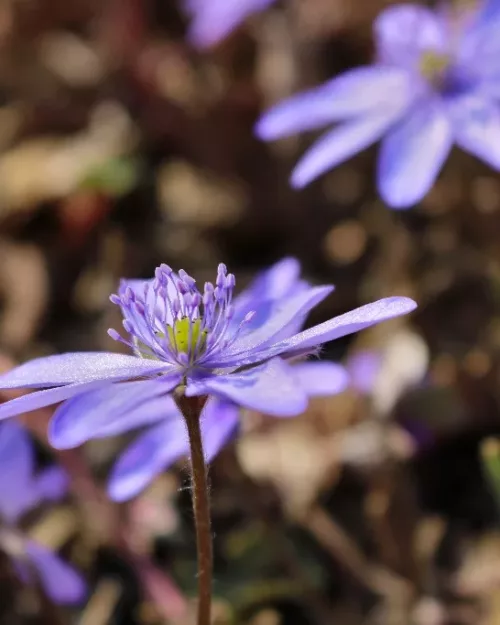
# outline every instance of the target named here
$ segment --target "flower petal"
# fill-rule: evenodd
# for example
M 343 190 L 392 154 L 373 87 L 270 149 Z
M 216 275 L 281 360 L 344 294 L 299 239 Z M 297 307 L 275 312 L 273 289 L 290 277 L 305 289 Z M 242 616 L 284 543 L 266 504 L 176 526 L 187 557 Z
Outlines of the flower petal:
M 108 485 L 109 496 L 116 501 L 125 501 L 137 495 L 158 475 L 163 472 L 166 468 L 188 452 L 189 448 L 186 427 L 179 412 L 177 415 L 151 428 L 137 438 L 121 455 L 113 468 Z
M 98 352 L 75 352 L 34 359 L 15 368 L 0 377 L 0 389 L 25 388 L 38 388 L 96 381 L 116 381 L 150 375 L 168 370 L 169 366 L 164 363 L 116 353 Z
M 110 436 L 149 423 L 157 421 L 161 416 L 157 406 L 154 411 L 149 410 L 149 402 L 160 397 L 165 406 L 165 416 L 171 409 L 172 400 L 166 394 L 180 382 L 180 375 L 149 380 L 137 381 L 110 385 L 81 395 L 65 403 L 56 411 L 49 425 L 49 441 L 55 448 L 64 449 L 75 447 L 92 438 Z
M 226 442 L 236 430 L 239 423 L 239 409 L 235 404 L 223 401 L 216 398 L 211 398 L 207 403 L 203 411 L 201 419 L 201 430 L 205 457 L 207 464 L 212 461 Z
M 210 0 L 210 2 L 198 3 L 191 3 L 191 8 L 195 10 L 188 34 L 189 40 L 196 46 L 200 48 L 207 48 L 222 40 L 251 14 L 264 9 L 275 0 L 240 0 L 233 2 L 226 0 Z
M 318 87 L 293 96 L 276 105 L 263 115 L 257 123 L 255 130 L 258 137 L 264 140 L 271 140 L 308 130 L 319 128 L 331 123 L 351 118 L 359 115 L 395 107 L 402 101 L 406 102 L 414 89 L 406 72 L 396 67 L 368 66 L 351 70 Z
M 224 350 L 222 359 L 232 359 L 235 354 L 245 354 L 252 350 L 261 349 L 278 335 L 282 335 L 291 324 L 294 328 L 297 318 L 304 319 L 308 312 L 332 292 L 333 287 L 329 286 L 311 288 L 294 296 L 277 302 L 268 321 L 253 332 L 243 335 L 236 340 L 230 348 Z M 206 365 L 210 366 L 210 356 L 208 356 Z M 217 352 L 213 358 L 217 359 Z
M 3 419 L 25 413 L 63 401 L 73 396 L 104 386 L 108 386 L 106 382 L 95 381 L 81 384 L 71 384 L 39 391 L 32 392 L 4 403 L 0 405 L 0 419 Z
M 294 416 L 304 411 L 308 402 L 306 394 L 302 388 L 297 384 L 290 367 L 280 359 L 276 358 L 260 365 L 244 371 L 235 373 L 188 380 L 186 391 L 186 396 L 191 396 L 211 394 L 230 400 L 242 406 L 276 416 Z
M 380 193 L 384 201 L 393 208 L 408 208 L 422 199 L 433 184 L 452 147 L 453 139 L 450 121 L 443 106 L 433 100 L 415 106 L 405 119 L 392 129 L 382 142 L 378 166 L 378 184 Z
M 32 440 L 26 430 L 16 423 L 10 422 L 0 426 L 0 473 L 2 477 L 0 492 L 0 512 L 3 518 L 13 523 L 22 514 L 36 505 L 38 497 L 33 486 L 34 458 L 34 452 Z
M 233 301 L 234 313 L 231 323 L 231 330 L 235 331 L 244 319 L 245 315 L 251 311 L 255 313 L 251 320 L 243 325 L 239 331 L 241 336 L 247 335 L 267 323 L 283 303 L 283 298 L 292 298 L 312 287 L 304 280 L 299 279 L 300 271 L 300 263 L 294 258 L 284 258 L 265 271 L 261 272 L 248 288 L 247 288 Z M 302 317 L 297 317 L 295 322 L 286 329 L 290 331 L 290 335 L 298 331 L 304 322 L 306 314 Z
M 334 395 L 345 390 L 349 384 L 349 376 L 345 368 L 338 364 L 327 362 L 307 362 L 295 364 L 291 368 L 295 377 L 308 396 L 325 396 Z
M 456 143 L 463 149 L 484 161 L 496 170 L 500 169 L 500 111 L 498 105 L 479 96 L 470 96 L 462 98 L 451 105 L 451 112 Z
M 364 393 L 369 393 L 373 391 L 376 380 L 381 370 L 382 364 L 382 354 L 372 350 L 363 350 L 356 353 L 349 358 L 347 367 L 351 378 L 351 386 L 359 392 Z
M 80 574 L 70 565 L 55 554 L 38 543 L 31 541 L 26 541 L 26 550 L 39 575 L 41 583 L 46 593 L 55 603 L 62 604 L 71 604 L 80 602 L 84 599 L 87 591 L 85 582 Z
M 246 288 L 233 300 L 234 311 L 234 316 L 240 320 L 250 311 L 255 309 L 255 302 L 274 301 L 290 295 L 294 295 L 302 289 L 304 282 L 299 279 L 300 273 L 300 263 L 296 258 L 285 258 L 271 266 L 270 268 L 258 274 L 251 284 Z
M 446 52 L 448 44 L 448 35 L 445 22 L 439 14 L 425 7 L 415 4 L 402 4 L 389 7 L 382 11 L 374 22 L 374 31 L 377 47 L 378 58 L 382 61 L 412 68 L 416 68 L 422 53 L 426 51 L 441 52 Z
M 300 352 L 364 329 L 376 324 L 408 313 L 414 310 L 417 305 L 414 301 L 406 297 L 388 297 L 360 307 L 308 329 L 291 338 L 285 340 L 272 347 L 269 351 L 272 355 L 280 349 L 279 353 L 291 353 Z
M 67 473 L 60 467 L 55 465 L 41 471 L 36 478 L 36 489 L 41 499 L 49 501 L 59 501 L 66 495 L 69 484 L 69 478 Z
M 374 115 L 344 123 L 325 134 L 311 147 L 299 161 L 291 175 L 291 183 L 294 188 L 302 188 L 319 176 L 361 151 L 379 139 L 391 125 L 395 123 L 400 115 L 399 111 Z

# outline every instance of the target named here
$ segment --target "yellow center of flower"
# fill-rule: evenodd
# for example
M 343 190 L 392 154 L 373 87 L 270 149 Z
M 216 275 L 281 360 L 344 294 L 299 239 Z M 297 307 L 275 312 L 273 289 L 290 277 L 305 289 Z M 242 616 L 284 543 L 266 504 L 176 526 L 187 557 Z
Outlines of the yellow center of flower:
M 432 81 L 440 78 L 450 65 L 451 59 L 448 55 L 429 50 L 423 53 L 420 57 L 419 68 L 422 75 L 428 80 Z
M 168 325 L 167 330 L 168 336 L 171 347 L 178 353 L 182 352 L 187 354 L 192 348 L 197 347 L 198 353 L 202 351 L 206 344 L 208 332 L 206 329 L 201 330 L 202 320 L 198 319 L 192 321 L 186 317 L 175 321 L 173 327 Z

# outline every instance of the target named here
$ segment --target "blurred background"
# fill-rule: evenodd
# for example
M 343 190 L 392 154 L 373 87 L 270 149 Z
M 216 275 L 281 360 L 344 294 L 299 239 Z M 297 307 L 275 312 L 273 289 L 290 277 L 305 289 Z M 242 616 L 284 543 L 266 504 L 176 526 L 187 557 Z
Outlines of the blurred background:
M 0 6 L 0 365 L 3 371 L 26 359 L 55 352 L 118 349 L 105 332 L 121 323 L 108 298 L 120 277 L 149 277 L 160 261 L 188 271 L 200 281 L 213 278 L 218 262 L 225 262 L 243 288 L 258 271 L 285 256 L 297 256 L 309 281 L 336 284 L 336 293 L 312 313 L 310 325 L 387 294 L 409 295 L 419 302 L 417 313 L 326 346 L 324 357 L 347 365 L 354 376 L 351 389 L 335 397 L 313 401 L 306 415 L 292 420 L 267 420 L 264 415 L 245 415 L 243 435 L 219 455 L 211 469 L 215 549 L 215 620 L 253 625 L 497 625 L 500 621 L 500 550 L 496 435 L 500 433 L 500 177 L 473 158 L 455 151 L 430 194 L 415 209 L 395 213 L 383 205 L 374 188 L 375 147 L 334 170 L 299 193 L 288 187 L 290 169 L 313 137 L 302 137 L 265 145 L 253 137 L 253 125 L 262 110 L 282 98 L 371 59 L 373 18 L 388 3 L 381 0 L 287 0 L 253 17 L 218 46 L 200 53 L 185 42 L 187 20 L 176 0 L 3 0 Z M 107 472 L 129 437 L 87 443 L 84 449 L 55 453 L 43 442 L 50 409 L 28 414 L 22 420 L 37 438 L 40 463 L 55 458 L 72 477 L 71 495 L 61 504 L 45 506 L 23 522 L 24 531 L 62 554 L 82 571 L 89 584 L 89 600 L 73 609 L 56 607 L 38 590 L 21 585 L 7 566 L 0 565 L 0 623 L 7 625 L 191 625 L 196 585 L 195 543 L 186 469 L 182 462 L 134 501 L 117 506 L 104 496 Z M 372 367 L 363 384 L 355 382 L 363 367 Z

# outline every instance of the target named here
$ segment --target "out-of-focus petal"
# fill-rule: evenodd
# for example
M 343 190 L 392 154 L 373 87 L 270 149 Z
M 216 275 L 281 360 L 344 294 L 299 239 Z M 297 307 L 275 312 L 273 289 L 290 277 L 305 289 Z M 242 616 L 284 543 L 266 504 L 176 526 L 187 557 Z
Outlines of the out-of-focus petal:
M 300 263 L 294 258 L 284 258 L 265 271 L 261 272 L 248 288 L 233 300 L 234 314 L 231 323 L 233 331 L 238 328 L 246 314 L 251 311 L 255 313 L 250 322 L 246 322 L 239 330 L 241 337 L 261 327 L 268 322 L 275 313 L 276 309 L 283 305 L 283 299 L 294 297 L 312 287 L 304 280 L 300 279 Z M 301 328 L 305 320 L 305 316 L 297 316 L 295 322 L 287 327 L 288 335 L 295 333 Z
M 85 597 L 87 591 L 85 582 L 80 574 L 70 565 L 55 554 L 38 543 L 31 541 L 26 541 L 26 551 L 36 569 L 43 587 L 48 596 L 56 603 L 61 604 L 72 604 L 81 602 Z
M 400 112 L 394 111 L 382 113 L 344 123 L 328 132 L 315 143 L 298 162 L 291 175 L 291 185 L 296 188 L 302 188 L 321 175 L 369 146 L 380 138 L 399 118 Z
M 149 410 L 149 402 L 162 396 L 165 406 L 165 414 L 171 411 L 172 400 L 166 394 L 180 382 L 180 376 L 176 375 L 150 380 L 137 381 L 113 385 L 78 396 L 59 407 L 51 420 L 49 428 L 49 440 L 54 447 L 62 449 L 75 447 L 96 436 L 108 436 L 156 421 L 160 418 L 158 414 Z M 135 419 L 129 418 L 132 413 Z
M 430 189 L 450 152 L 453 142 L 453 136 L 449 116 L 444 106 L 434 100 L 427 100 L 414 107 L 411 112 L 394 127 L 384 139 L 381 146 L 378 167 L 378 181 L 379 191 L 384 201 L 393 208 L 400 209 L 411 207 L 423 198 Z
M 0 514 L 6 521 L 13 522 L 37 503 L 37 495 L 33 487 L 34 455 L 33 444 L 27 431 L 16 423 L 10 422 L 0 426 L 0 472 L 1 476 L 0 497 Z
M 500 169 L 500 112 L 499 105 L 480 96 L 473 95 L 464 97 L 451 104 L 451 111 L 453 123 L 453 129 L 456 143 L 463 149 L 484 161 L 495 169 Z
M 162 422 L 143 433 L 131 444 L 123 452 L 114 466 L 108 484 L 108 492 L 111 498 L 116 501 L 125 501 L 137 495 L 161 473 L 179 458 L 188 453 L 188 441 L 186 427 L 179 412 L 176 417 Z
M 448 36 L 446 23 L 439 14 L 427 8 L 417 4 L 402 4 L 389 7 L 382 11 L 374 22 L 374 32 L 379 60 L 385 62 L 416 69 L 422 53 L 428 51 L 438 53 L 447 52 L 448 44 Z
M 235 404 L 227 402 L 214 398 L 208 401 L 203 411 L 201 419 L 201 430 L 206 462 L 210 463 L 215 457 L 226 442 L 234 433 L 239 423 L 239 409 Z
M 307 362 L 295 364 L 291 368 L 295 377 L 308 396 L 325 396 L 334 395 L 345 390 L 349 384 L 349 376 L 345 368 L 338 364 L 324 361 L 322 362 Z
M 27 388 L 38 388 L 97 381 L 118 381 L 142 376 L 146 376 L 161 372 L 168 372 L 170 365 L 123 354 L 100 352 L 77 352 L 49 356 L 35 359 L 25 363 L 0 376 L 0 389 Z
M 263 364 L 241 372 L 196 379 L 188 379 L 186 391 L 186 396 L 191 396 L 211 394 L 233 401 L 239 405 L 275 416 L 294 416 L 304 411 L 308 402 L 307 396 L 303 389 L 297 384 L 289 365 L 277 358 Z
M 290 295 L 295 295 L 295 289 L 303 282 L 299 280 L 300 272 L 300 264 L 298 260 L 294 258 L 285 258 L 259 274 L 247 288 L 243 291 L 233 300 L 234 312 L 234 317 L 241 321 L 244 315 L 258 306 L 260 302 L 274 301 Z M 250 325 L 255 324 L 253 319 Z M 257 328 L 260 324 L 255 325 Z
M 382 355 L 378 352 L 370 350 L 362 350 L 350 357 L 347 366 L 350 375 L 351 385 L 353 388 L 362 393 L 370 393 L 373 389 L 376 379 L 380 372 L 382 365 Z
M 353 69 L 318 87 L 293 96 L 273 107 L 261 117 L 255 128 L 258 137 L 265 140 L 271 140 L 308 130 L 320 128 L 328 124 L 361 115 L 375 115 L 378 111 L 383 112 L 389 108 L 400 108 L 412 98 L 415 86 L 409 79 L 407 72 L 395 67 L 372 66 Z
M 52 466 L 41 471 L 35 479 L 35 487 L 37 492 L 41 499 L 52 501 L 58 501 L 66 495 L 69 485 L 69 481 L 68 474 L 61 468 L 57 466 Z
M 189 28 L 188 37 L 193 44 L 200 48 L 206 48 L 216 44 L 224 38 L 251 14 L 263 10 L 275 0 L 209 0 L 202 3 L 195 3 L 191 2 L 189 7 L 193 13 L 193 18 Z

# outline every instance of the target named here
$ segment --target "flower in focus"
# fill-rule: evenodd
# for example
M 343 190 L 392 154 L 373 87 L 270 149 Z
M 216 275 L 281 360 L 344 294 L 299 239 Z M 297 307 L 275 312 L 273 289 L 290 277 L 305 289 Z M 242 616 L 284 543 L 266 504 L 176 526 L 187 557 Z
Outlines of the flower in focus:
M 26 583 L 39 581 L 47 594 L 54 602 L 62 604 L 76 603 L 82 600 L 86 593 L 85 584 L 79 573 L 50 550 L 25 536 L 16 526 L 20 517 L 44 501 L 56 501 L 64 496 L 67 486 L 67 476 L 59 467 L 53 466 L 35 474 L 33 444 L 27 432 L 16 423 L 10 422 L 0 426 L 0 466 L 1 472 L 0 497 L 0 546 L 11 559 L 18 574 Z
M 378 61 L 373 65 L 350 70 L 319 87 L 291 97 L 265 113 L 256 126 L 257 135 L 266 141 L 340 122 L 313 145 L 297 164 L 291 176 L 291 185 L 300 189 L 322 174 L 382 138 L 378 162 L 377 182 L 382 199 L 392 208 L 401 209 L 410 207 L 422 199 L 432 186 L 454 143 L 494 168 L 500 170 L 500 112 L 497 100 L 500 94 L 500 11 L 496 1 L 475 16 L 450 9 L 434 12 L 425 7 L 411 4 L 392 6 L 381 12 L 374 25 Z
M 249 16 L 254 13 L 260 12 L 272 4 L 275 0 L 185 0 L 186 10 L 192 17 L 188 35 L 193 44 L 200 48 L 210 47 L 223 39 Z
M 181 457 L 188 454 L 188 442 L 182 417 L 174 401 L 170 399 L 168 404 L 161 407 L 158 414 L 159 423 L 139 435 L 125 450 L 113 469 L 109 485 L 109 494 L 113 499 L 121 501 L 134 496 L 144 488 L 160 473 Z M 287 298 L 291 298 L 299 293 L 311 288 L 307 283 L 299 278 L 300 268 L 298 261 L 287 257 L 260 274 L 249 287 L 235 299 L 232 323 L 236 325 L 250 312 L 253 305 L 259 311 L 248 324 L 254 330 L 273 315 L 274 308 L 283 305 Z M 203 411 L 201 426 L 206 460 L 208 464 L 237 429 L 240 417 L 239 407 L 236 403 L 218 398 L 211 398 Z M 349 383 L 349 376 L 342 366 L 329 362 L 298 362 L 290 368 L 296 384 L 303 388 L 308 397 L 336 394 L 344 390 Z M 288 329 L 289 336 L 299 330 L 305 320 L 300 317 Z
M 210 396 L 274 416 L 282 417 L 300 414 L 307 406 L 308 394 L 303 386 L 297 384 L 297 368 L 290 365 L 289 359 L 315 353 L 323 343 L 353 333 L 380 322 L 412 311 L 417 305 L 407 297 L 389 297 L 361 307 L 306 330 L 298 332 L 309 311 L 331 293 L 333 286 L 298 288 L 293 296 L 281 298 L 272 307 L 260 299 L 253 301 L 251 295 L 244 315 L 236 299 L 233 304 L 235 277 L 221 264 L 214 284 L 207 282 L 200 293 L 194 279 L 182 270 L 176 273 L 165 264 L 157 268 L 152 280 L 123 280 L 117 295 L 112 295 L 110 300 L 121 308 L 126 339 L 113 329 L 108 331 L 111 338 L 128 346 L 133 355 L 104 352 L 80 352 L 48 356 L 30 361 L 0 376 L 0 389 L 27 388 L 44 389 L 12 400 L 0 406 L 0 419 L 66 400 L 57 410 L 50 424 L 49 438 L 55 447 L 73 447 L 92 437 L 107 436 L 156 421 L 168 412 L 167 396 L 175 390 L 189 397 Z M 329 371 L 325 380 L 319 368 L 313 382 L 318 386 L 331 384 Z M 273 288 L 279 292 L 285 279 L 282 275 Z

